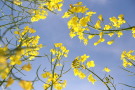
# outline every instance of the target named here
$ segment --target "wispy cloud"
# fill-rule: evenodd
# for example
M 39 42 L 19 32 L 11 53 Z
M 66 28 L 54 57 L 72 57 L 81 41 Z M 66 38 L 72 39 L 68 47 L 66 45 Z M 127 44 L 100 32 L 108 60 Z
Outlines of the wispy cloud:
M 94 3 L 103 4 L 105 4 L 109 1 L 107 0 L 90 0 Z

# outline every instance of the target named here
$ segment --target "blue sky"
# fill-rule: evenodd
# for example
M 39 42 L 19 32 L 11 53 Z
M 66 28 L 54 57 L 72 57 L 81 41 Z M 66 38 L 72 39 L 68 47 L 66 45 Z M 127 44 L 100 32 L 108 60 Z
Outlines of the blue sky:
M 72 39 L 69 36 L 69 30 L 66 23 L 67 23 L 68 19 L 62 19 L 61 17 L 65 11 L 69 8 L 69 4 L 73 4 L 80 1 L 84 3 L 87 7 L 96 12 L 97 12 L 97 15 L 102 14 L 104 18 L 108 23 L 108 18 L 113 16 L 117 17 L 120 14 L 124 14 L 127 21 L 131 26 L 135 25 L 135 0 L 65 0 L 62 12 L 58 12 L 58 15 L 57 15 L 50 13 L 46 20 L 41 20 L 38 22 L 33 23 L 32 27 L 37 30 L 36 34 L 40 36 L 41 38 L 39 42 L 47 46 L 45 48 L 41 50 L 41 53 L 49 53 L 49 49 L 53 48 L 53 43 L 62 43 L 70 50 L 68 58 L 65 58 L 66 61 L 70 61 L 67 64 L 66 69 L 70 67 L 69 66 L 76 56 L 79 56 L 85 54 L 92 56 L 87 60 L 94 60 L 96 65 L 94 69 L 94 71 L 98 74 L 102 76 L 106 73 L 101 70 L 105 67 L 109 67 L 112 71 L 108 73 L 115 78 L 115 82 L 116 84 L 121 82 L 126 83 L 133 85 L 133 81 L 134 83 L 135 81 L 134 77 L 126 76 L 130 74 L 128 74 L 124 71 L 118 67 L 122 66 L 122 62 L 120 59 L 120 55 L 123 50 L 135 50 L 135 40 L 132 36 L 131 32 L 124 32 L 124 34 L 121 38 L 117 38 L 113 44 L 111 46 L 106 44 L 107 43 L 102 43 L 96 46 L 93 46 L 93 42 L 97 41 L 93 38 L 86 47 L 80 40 L 76 37 Z M 82 80 L 77 77 L 74 76 L 72 71 L 70 71 L 70 72 L 64 75 L 63 79 L 67 79 L 67 86 L 64 90 L 108 90 L 103 85 L 103 84 L 98 81 L 93 85 L 85 79 Z M 47 63 L 46 58 L 37 58 L 34 63 L 32 61 L 33 67 L 33 71 L 29 72 L 28 75 L 31 75 L 26 77 L 26 79 L 33 79 L 32 75 L 34 75 L 34 71 L 40 64 L 44 65 L 41 67 L 46 67 Z M 129 88 L 125 87 L 121 85 L 117 85 L 118 90 L 132 90 Z M 11 88 L 11 90 L 21 90 L 18 85 L 17 87 L 15 82 L 15 84 L 9 88 Z M 34 90 L 43 90 L 42 86 L 38 82 Z

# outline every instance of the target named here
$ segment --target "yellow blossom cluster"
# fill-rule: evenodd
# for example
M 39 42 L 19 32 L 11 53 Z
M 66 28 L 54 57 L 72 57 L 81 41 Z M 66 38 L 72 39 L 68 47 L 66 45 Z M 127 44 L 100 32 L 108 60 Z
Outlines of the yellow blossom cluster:
M 76 57 L 72 63 L 71 67 L 74 68 L 81 68 L 81 67 L 85 68 L 86 66 L 85 67 L 84 62 L 86 62 L 86 60 L 91 56 L 87 56 L 85 53 L 84 55 Z M 95 66 L 94 61 L 88 61 L 86 64 L 88 68 L 93 67 Z
M 11 77 L 8 76 L 10 75 L 12 68 L 13 70 L 13 65 L 18 64 L 20 65 L 22 62 L 20 59 L 21 59 L 21 54 L 17 51 L 13 54 L 15 55 L 11 55 L 10 52 L 10 51 L 6 46 L 4 47 L 0 47 L 0 78 L 3 79 L 7 80 L 6 85 L 6 87 L 8 87 L 12 85 L 14 81 L 15 80 Z M 25 70 L 27 69 L 25 68 L 29 66 L 23 66 L 24 69 L 25 67 L 24 71 Z M 10 59 L 10 62 L 7 60 Z M 28 72 L 28 67 L 27 70 Z
M 29 71 L 32 69 L 31 64 L 29 63 L 27 64 L 26 64 L 22 66 L 22 70 Z
M 34 22 L 39 21 L 41 19 L 45 19 L 47 17 L 48 13 L 48 12 L 42 9 L 39 9 L 35 10 L 31 10 L 32 15 L 33 14 L 31 18 L 31 21 Z
M 83 5 L 82 2 L 78 2 L 78 3 L 72 5 L 71 3 L 70 6 L 70 11 L 76 13 L 84 13 L 89 9 L 85 7 L 87 6 L 81 6 Z
M 126 23 L 125 19 L 124 21 L 124 16 L 125 15 L 121 14 L 118 16 L 118 20 L 116 17 L 113 17 L 109 18 L 111 23 L 108 24 L 110 25 L 106 25 L 102 26 L 101 24 L 104 20 L 102 16 L 103 15 L 99 15 L 98 17 L 99 21 L 98 19 L 96 23 L 94 26 L 94 27 L 90 25 L 88 25 L 96 30 L 99 30 L 97 31 L 100 32 L 95 35 L 99 35 L 99 40 L 94 43 L 95 46 L 99 44 L 100 43 L 105 41 L 104 37 L 105 35 L 109 35 L 111 37 L 116 34 L 118 36 L 116 37 L 121 37 L 123 34 L 124 33 L 120 30 L 118 29 L 120 28 L 122 24 Z M 110 45 L 114 43 L 114 40 L 111 40 L 106 43 L 109 45 Z
M 62 10 L 61 7 L 63 6 L 63 2 L 65 1 L 62 0 L 50 0 L 44 4 L 44 6 L 45 4 L 47 8 L 52 11 L 56 10 L 61 11 Z
M 41 47 L 42 49 L 42 44 L 37 45 L 40 37 L 38 36 L 34 36 L 30 37 L 29 38 L 30 34 L 37 32 L 36 31 L 28 26 L 24 27 L 24 29 L 13 32 L 17 35 L 15 36 L 19 43 L 19 45 L 17 42 L 16 47 L 15 49 L 9 49 L 6 45 L 2 47 L 1 45 L 0 50 L 0 76 L 1 80 L 6 80 L 6 87 L 9 87 L 14 81 L 14 77 L 11 76 L 12 73 L 13 75 L 12 70 L 15 68 L 21 71 L 22 70 L 30 71 L 32 68 L 31 63 L 30 65 L 29 60 L 31 60 L 35 58 L 39 53 L 38 54 L 38 49 L 39 51 Z M 29 63 L 27 64 L 22 65 L 24 61 L 25 62 L 25 61 Z M 17 65 L 19 65 L 19 67 L 14 67 Z
M 123 65 L 125 68 L 129 66 L 132 66 L 133 64 L 132 60 L 133 62 L 135 59 L 135 55 L 132 54 L 135 52 L 134 50 L 129 50 L 131 51 L 126 52 L 128 51 L 123 51 L 121 55 L 121 60 L 123 61 Z
M 46 82 L 43 87 L 44 87 L 45 90 L 47 90 L 53 85 L 55 90 L 61 90 L 66 87 L 66 80 L 62 80 L 58 79 L 61 77 L 56 73 L 53 74 L 49 72 L 46 72 L 41 75 L 41 76 L 46 79 L 47 79 Z
M 124 16 L 123 14 L 118 15 L 118 18 L 114 17 L 110 17 L 110 19 L 109 17 L 110 23 L 105 25 L 103 24 L 104 20 L 103 16 L 101 15 L 98 16 L 98 20 L 96 21 L 94 25 L 93 24 L 92 18 L 91 17 L 95 14 L 97 13 L 90 10 L 85 6 L 84 7 L 82 2 L 78 2 L 75 4 L 70 4 L 70 9 L 68 9 L 68 11 L 64 13 L 65 14 L 61 17 L 64 18 L 70 18 L 70 19 L 67 24 L 69 29 L 70 29 L 70 33 L 69 34 L 71 38 L 75 37 L 76 36 L 82 41 L 83 41 L 84 44 L 87 45 L 89 40 L 93 38 L 95 36 L 99 36 L 99 39 L 94 43 L 94 47 L 95 46 L 102 42 L 105 42 L 105 40 L 104 36 L 107 35 L 111 37 L 114 35 L 118 36 L 116 37 L 121 37 L 123 35 L 123 31 L 128 29 L 130 28 L 125 29 L 121 29 L 121 26 L 126 23 L 126 19 L 125 21 Z M 106 43 L 109 45 L 110 45 L 114 43 L 114 40 L 111 40 Z M 135 37 L 135 34 L 133 34 L 133 37 Z M 134 29 L 135 28 L 132 28 L 132 32 Z M 93 30 L 94 28 L 94 32 Z
M 27 9 L 28 9 L 28 11 L 31 16 L 31 22 L 35 22 L 41 20 L 41 19 L 45 19 L 48 15 L 48 11 L 55 13 L 54 11 L 56 10 L 61 11 L 62 9 L 62 8 L 64 1 L 62 0 L 37 0 L 35 4 L 35 1 L 30 1 L 28 0 L 28 1 L 30 4 L 33 3 L 38 6 L 37 7 L 36 10 L 34 6 L 34 8 L 26 7 L 24 8 Z M 16 5 L 20 6 L 20 4 L 21 6 L 23 2 L 20 0 L 13 0 L 13 4 Z M 37 3 L 39 4 L 36 4 Z
M 85 45 L 87 45 L 88 41 L 88 37 L 85 37 L 84 33 L 82 32 L 87 31 L 89 31 L 88 25 L 87 25 L 89 21 L 90 23 L 91 19 L 91 18 L 93 14 L 95 14 L 97 13 L 92 11 L 88 11 L 89 9 L 85 6 L 83 6 L 82 2 L 78 2 L 77 4 L 73 4 L 73 6 L 71 3 L 70 8 L 67 12 L 66 11 L 62 17 L 64 18 L 68 18 L 71 17 L 71 18 L 68 22 L 68 28 L 70 29 L 70 33 L 69 34 L 71 38 L 76 37 L 74 36 L 78 36 L 79 39 L 82 40 Z M 84 15 L 85 16 L 80 18 L 76 15 L 80 13 L 83 13 Z
M 51 58 L 50 56 L 51 67 L 52 67 L 50 71 L 46 71 L 41 75 L 44 79 L 45 78 L 46 81 L 44 82 L 44 86 L 43 86 L 45 90 L 48 90 L 49 88 L 52 89 L 54 88 L 56 90 L 61 90 L 66 87 L 66 80 L 62 80 L 59 78 L 61 78 L 63 74 L 62 75 L 64 64 L 62 62 L 63 57 L 67 57 L 68 55 L 69 50 L 66 50 L 68 49 L 64 46 L 63 45 L 62 43 L 54 43 L 54 48 L 50 49 L 51 55 L 50 54 Z M 58 67 L 58 66 L 62 66 L 62 67 Z M 61 70 L 59 69 L 61 68 Z M 49 60 L 49 57 L 48 58 Z
M 55 42 L 54 47 L 53 49 L 50 49 L 50 51 L 54 56 L 55 57 L 51 60 L 53 61 L 57 60 L 55 59 L 60 60 L 63 56 L 66 57 L 68 56 L 69 49 L 68 51 L 67 49 L 65 46 L 64 47 L 62 43 L 56 43 Z
M 45 19 L 47 17 L 48 13 L 47 9 L 48 10 L 52 12 L 55 10 L 61 11 L 62 9 L 61 8 L 63 5 L 63 0 L 48 0 L 50 1 L 45 1 L 40 4 L 37 9 L 32 9 L 28 11 L 32 14 L 31 21 L 34 22 L 39 21 L 41 19 Z
M 17 38 L 20 43 L 20 45 L 18 46 L 24 47 L 24 48 L 20 50 L 20 54 L 24 55 L 25 56 L 29 56 L 27 57 L 31 60 L 35 58 L 35 56 L 39 55 L 38 49 L 39 51 L 41 47 L 42 49 L 43 45 L 42 44 L 38 44 L 40 37 L 38 36 L 34 36 L 30 37 L 29 38 L 28 33 L 35 33 L 36 31 L 28 26 L 25 26 L 27 27 L 23 27 L 25 28 L 21 31 L 22 30 L 13 32 L 18 35 Z M 20 58 L 19 55 L 18 58 Z M 19 54 L 18 52 L 17 54 Z
M 87 62 L 87 59 L 91 56 L 87 56 L 85 53 L 84 55 L 76 57 L 72 63 L 71 67 L 73 68 L 74 75 L 80 77 L 78 78 L 83 79 L 87 76 L 85 75 L 87 74 L 83 73 L 82 69 L 91 68 L 91 67 L 95 67 L 95 64 L 93 60 Z M 93 78 L 92 75 L 93 74 L 89 75 L 87 79 L 88 79 L 88 81 L 92 82 L 94 85 L 94 82 L 97 80 Z M 85 65 L 85 63 L 86 63 L 86 64 Z
M 97 77 L 97 78 L 101 80 L 101 78 L 88 68 L 96 67 L 95 66 L 95 62 L 93 60 L 89 61 L 86 60 L 91 56 L 88 56 L 85 54 L 81 56 L 77 56 L 72 63 L 71 67 L 73 68 L 74 76 L 78 76 L 80 79 L 84 79 L 86 76 L 89 82 L 91 82 L 93 84 L 97 81 L 93 76 L 93 75 Z M 108 72 L 112 71 L 107 67 L 106 66 L 103 70 L 103 71 Z M 92 74 L 90 74 L 87 76 L 88 75 L 84 73 L 83 70 L 86 70 L 90 72 Z M 102 81 L 103 83 L 105 82 L 103 81 Z
M 112 26 L 117 27 L 115 28 L 120 28 L 122 24 L 126 23 L 125 19 L 124 21 L 124 16 L 125 15 L 121 14 L 117 17 L 119 18 L 113 17 L 109 18 L 112 24 Z
M 80 70 L 76 68 L 74 70 L 73 68 L 74 75 L 79 77 L 80 79 L 84 79 L 86 76 L 87 75 Z

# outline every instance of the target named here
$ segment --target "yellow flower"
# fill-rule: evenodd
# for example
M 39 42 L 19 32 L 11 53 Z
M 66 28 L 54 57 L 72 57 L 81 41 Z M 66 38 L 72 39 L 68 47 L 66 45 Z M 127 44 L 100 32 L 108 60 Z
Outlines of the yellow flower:
M 60 47 L 64 44 L 60 43 L 55 43 L 54 46 L 56 47 Z
M 123 51 L 121 55 L 121 60 L 122 60 L 126 57 L 126 53 L 128 52 L 124 51 Z
M 88 39 L 92 39 L 95 35 L 90 35 L 89 34 Z
M 0 76 L 2 79 L 6 79 L 8 77 L 10 70 L 10 68 L 4 67 L 6 68 L 2 68 L 2 70 L 4 71 L 0 72 Z M 0 69 L 0 70 L 1 70 L 1 69 Z
M 92 76 L 92 74 L 90 74 L 87 79 L 88 79 L 89 82 L 92 82 L 93 85 L 97 80 L 93 78 L 95 77 Z
M 101 27 L 100 23 L 101 24 L 102 23 L 98 20 L 94 26 L 96 29 L 100 29 Z
M 66 47 L 61 45 L 62 46 L 59 46 L 63 53 L 64 52 L 66 51 Z
M 63 0 L 49 0 L 51 1 L 47 1 L 45 4 L 48 9 L 52 11 L 56 10 L 61 11 L 62 9 L 61 8 L 63 5 Z
M 73 62 L 72 63 L 71 67 L 74 68 L 80 68 L 81 66 L 81 64 L 79 60 L 77 59 L 79 58 L 75 58 Z
M 56 50 L 54 49 L 50 49 L 50 51 L 53 55 L 56 54 Z
M 119 19 L 118 22 L 119 27 L 120 26 L 125 23 L 126 23 L 126 20 Z
M 112 33 L 107 34 L 111 37 L 115 34 L 113 33 Z
M 70 12 L 65 12 L 63 16 L 61 17 L 64 18 L 68 18 L 72 15 L 71 14 Z
M 80 59 L 82 63 L 87 60 L 90 56 L 88 56 L 85 54 L 83 55 L 82 55 Z
M 65 88 L 67 84 L 67 81 L 65 79 L 63 83 L 62 84 L 64 85 L 61 85 Z
M 83 79 L 87 76 L 82 72 L 80 70 L 80 73 L 78 75 L 80 79 Z
M 49 72 L 46 72 L 42 74 L 43 79 L 44 78 L 48 78 L 52 76 L 53 75 Z
M 104 42 L 106 40 L 103 38 L 101 38 L 97 41 L 100 42 Z
M 123 60 L 123 65 L 125 68 L 129 66 L 132 66 L 132 63 L 128 62 L 127 60 Z
M 73 27 L 77 26 L 78 22 L 76 22 L 80 19 L 79 18 L 75 16 L 73 17 L 69 20 L 67 24 L 68 24 L 68 25 L 69 30 L 72 26 Z
M 18 31 L 14 31 L 14 34 L 20 34 L 20 32 Z
M 107 44 L 110 45 L 114 43 L 114 40 L 110 40 L 112 41 L 108 41 Z
M 23 66 L 22 69 L 23 70 L 30 71 L 32 68 L 30 63 L 28 63 L 28 64 Z
M 7 59 L 6 58 L 8 57 L 1 55 L 0 56 L 0 64 L 2 64 L 6 63 Z
M 21 5 L 23 3 L 19 0 L 13 0 L 13 3 L 16 5 Z
M 132 37 L 135 38 L 135 33 L 134 34 L 133 32 Z
M 135 34 L 135 27 L 132 28 L 132 33 Z
M 99 35 L 100 38 L 102 38 L 104 34 L 104 32 L 100 32 Z
M 32 90 L 33 89 L 32 82 L 30 81 L 21 80 L 19 83 L 20 86 L 25 90 Z
M 124 15 L 122 14 L 121 14 L 117 17 L 120 19 L 124 19 Z
M 48 90 L 48 88 L 52 85 L 48 84 L 44 84 L 43 86 L 44 90 Z
M 63 66 L 61 65 L 63 64 L 60 63 L 56 64 L 56 66 Z
M 135 55 L 133 55 L 131 54 L 135 51 L 133 50 L 131 50 L 127 52 L 125 51 L 123 51 L 121 55 L 121 59 L 124 60 L 128 59 L 131 60 L 135 60 Z M 126 61 L 125 62 L 126 64 Z
M 104 16 L 100 15 L 98 17 L 99 20 L 103 21 L 103 17 Z
M 25 26 L 24 29 L 25 31 L 31 33 L 35 33 L 37 31 L 33 29 L 28 26 Z
M 7 82 L 6 87 L 12 86 L 11 85 L 14 83 L 14 79 L 11 77 L 9 77 Z
M 33 22 L 37 21 L 41 19 L 45 19 L 47 17 L 48 13 L 48 12 L 44 10 L 40 10 L 40 7 L 38 10 L 34 10 L 33 13 L 31 10 L 32 14 L 34 14 L 31 18 L 32 23 Z
M 120 37 L 124 34 L 122 33 L 124 32 L 120 31 L 118 32 L 117 33 L 118 37 Z
M 75 37 L 77 35 L 73 32 L 70 32 L 69 35 L 71 38 Z
M 98 41 L 94 43 L 94 46 L 98 45 L 100 42 L 99 43 Z
M 70 11 L 76 13 L 84 13 L 88 10 L 90 9 L 86 8 L 86 6 L 76 6 L 78 7 L 74 6 L 69 7 L 71 8 Z
M 87 45 L 88 43 L 88 39 L 84 39 L 83 41 L 84 45 Z
M 118 16 L 118 20 L 116 17 L 113 17 L 109 18 L 112 23 L 113 26 L 117 28 L 120 28 L 121 25 L 127 22 L 126 21 L 125 19 L 124 21 L 124 15 L 122 14 Z
M 58 83 L 56 84 L 58 85 L 54 84 L 54 88 L 57 90 L 62 90 L 63 88 L 61 84 L 62 83 Z
M 65 82 L 57 82 L 54 84 L 54 88 L 57 90 L 61 90 L 66 87 L 66 80 L 63 81 Z
M 115 23 L 114 24 L 118 22 L 118 19 L 116 17 L 113 17 L 109 18 L 111 22 Z
M 104 30 L 108 30 L 112 28 L 113 27 L 109 25 L 105 25 Z
M 94 14 L 96 14 L 96 12 L 90 11 L 88 13 L 87 11 L 85 15 L 92 16 Z
M 90 62 L 86 62 L 88 63 L 86 64 L 88 68 L 93 67 L 95 67 L 95 65 L 94 61 L 88 61 Z
M 10 61 L 11 59 L 10 64 L 11 65 L 13 65 L 18 64 L 18 65 L 22 64 L 22 61 L 19 59 L 21 59 L 21 55 L 14 55 L 10 57 Z
M 106 66 L 103 70 L 103 71 L 108 72 L 112 71 L 108 68 Z
M 81 73 L 80 72 L 78 69 L 73 69 L 74 75 L 77 76 Z
M 73 5 L 78 6 L 83 5 L 83 3 L 81 2 L 77 2 L 77 3 Z
M 90 20 L 90 16 L 85 16 L 87 17 L 82 17 L 79 22 L 81 25 L 85 27 L 86 25 L 87 27 L 87 24 Z

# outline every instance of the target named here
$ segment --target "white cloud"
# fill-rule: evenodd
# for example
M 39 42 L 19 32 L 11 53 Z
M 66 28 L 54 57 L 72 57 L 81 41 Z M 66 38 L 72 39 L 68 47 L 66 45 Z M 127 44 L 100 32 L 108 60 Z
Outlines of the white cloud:
M 107 0 L 91 0 L 92 2 L 100 4 L 105 4 L 109 1 Z
M 116 46 L 110 46 L 112 47 L 107 46 L 103 46 L 101 47 L 96 47 L 95 46 L 94 51 L 99 52 L 101 52 L 110 53 L 114 55 L 118 55 L 119 56 L 123 50 L 122 48 L 124 47 L 120 46 L 122 47 Z

